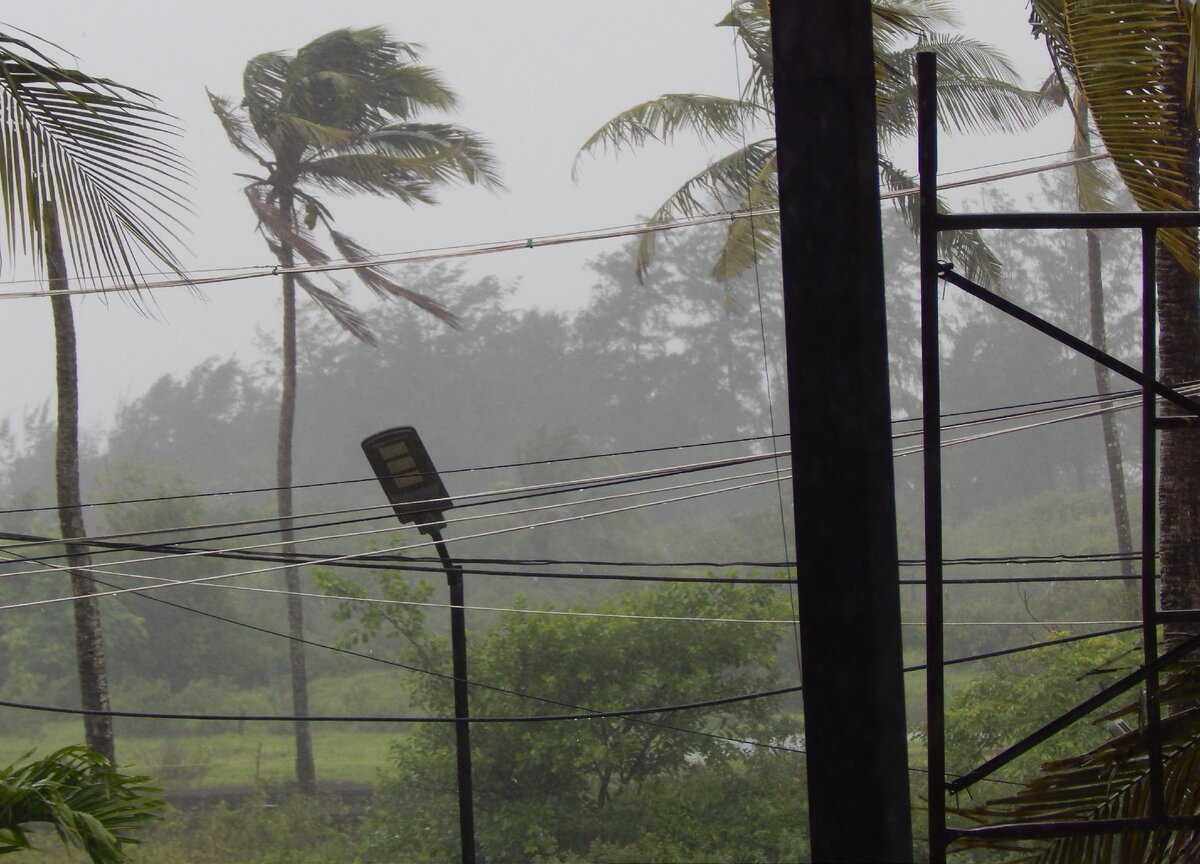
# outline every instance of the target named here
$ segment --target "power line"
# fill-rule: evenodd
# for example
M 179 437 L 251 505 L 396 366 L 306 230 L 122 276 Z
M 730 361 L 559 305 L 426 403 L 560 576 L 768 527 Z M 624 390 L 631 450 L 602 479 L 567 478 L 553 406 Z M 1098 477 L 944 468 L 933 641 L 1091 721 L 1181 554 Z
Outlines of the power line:
M 591 513 L 578 514 L 526 525 L 463 536 L 446 538 L 446 542 L 457 541 L 521 530 L 529 530 L 551 524 L 557 524 L 648 507 L 754 487 L 770 482 L 778 482 L 778 478 L 770 479 L 774 473 L 769 471 L 705 480 L 654 489 L 633 491 L 594 498 L 587 501 L 558 503 L 518 509 L 492 514 L 487 513 L 447 519 L 448 525 L 527 514 L 628 498 L 730 482 L 741 479 L 768 477 L 718 489 L 643 503 Z M 296 538 L 294 544 L 363 537 L 395 532 L 394 525 L 384 528 L 347 532 L 338 534 Z M 146 556 L 121 562 L 125 564 L 146 563 L 174 557 L 204 557 L 207 553 L 203 551 L 183 553 L 181 556 L 167 555 Z M 232 551 L 246 551 L 278 545 L 271 542 L 244 546 Z M 36 569 L 6 574 L 11 577 L 35 574 L 43 571 Z M 424 541 L 391 551 L 429 546 L 433 541 Z M 87 542 L 87 538 L 72 538 L 71 542 Z M 371 520 L 350 520 L 352 524 Z M 256 533 L 275 533 L 274 530 Z
M 247 622 L 181 604 L 152 595 L 138 594 L 142 598 L 192 614 L 198 615 L 279 638 L 330 651 L 453 682 L 457 679 L 453 676 L 374 655 L 316 641 L 252 624 Z M 631 718 L 633 722 L 697 736 L 705 737 L 730 743 L 785 750 L 793 750 L 791 748 L 727 736 L 705 731 L 688 729 L 638 718 Z M 585 707 L 562 701 L 468 679 L 466 683 L 470 686 L 516 697 L 583 711 L 590 711 Z M 90 582 L 108 587 L 117 587 L 112 584 L 84 575 Z
M 799 685 L 739 695 L 665 706 L 584 712 L 574 714 L 450 717 L 333 715 L 309 715 L 229 714 L 193 712 L 152 712 L 84 709 L 0 700 L 0 706 L 14 709 L 81 716 L 100 716 L 168 720 L 201 720 L 223 722 L 296 722 L 300 721 L 354 723 L 451 724 L 465 722 L 484 724 L 504 724 L 558 722 L 572 722 L 584 720 L 625 719 L 657 714 L 669 714 L 735 704 L 800 692 L 803 688 Z
M 332 273 L 369 268 L 447 260 L 506 252 L 637 236 L 748 218 L 779 215 L 778 207 L 713 212 L 660 223 L 640 223 L 624 226 L 469 245 L 422 250 L 352 261 L 346 260 L 286 267 L 275 265 L 257 265 L 216 276 L 193 275 L 136 285 L 124 283 L 70 289 L 59 293 L 70 295 L 104 295 L 116 293 L 144 292 L 183 287 L 194 289 L 202 286 L 251 280 L 287 274 Z M 1107 158 L 1100 154 L 941 184 L 942 189 L 958 188 L 1034 174 Z M 0 300 L 34 299 L 50 296 L 43 290 L 0 293 Z M 880 193 L 880 201 L 914 196 L 920 191 L 916 187 Z

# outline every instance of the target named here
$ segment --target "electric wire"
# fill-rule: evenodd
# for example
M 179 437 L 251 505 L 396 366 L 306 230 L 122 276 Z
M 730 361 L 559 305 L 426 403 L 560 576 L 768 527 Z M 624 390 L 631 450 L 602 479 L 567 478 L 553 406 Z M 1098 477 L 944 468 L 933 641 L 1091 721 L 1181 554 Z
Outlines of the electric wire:
M 707 442 L 694 442 L 556 458 L 447 469 L 439 471 L 439 475 L 472 474 L 505 469 L 551 465 L 737 444 L 755 444 L 787 437 L 787 432 L 767 435 L 750 436 Z M 1020 409 L 1057 405 L 1064 408 L 1094 405 L 1139 395 L 1141 391 L 1130 389 L 1111 393 L 1068 397 L 945 413 L 942 418 L 964 417 L 1003 411 L 1011 413 L 981 419 L 980 423 L 1035 416 L 1036 412 L 1027 412 Z M 230 497 L 237 495 L 279 492 L 280 487 L 272 486 L 118 499 L 83 503 L 77 506 L 86 508 L 197 499 Z M 293 491 L 378 482 L 375 477 L 355 478 L 290 485 Z M 0 509 L 0 515 L 26 514 L 44 512 L 56 512 L 59 508 L 53 504 L 28 507 Z M 921 422 L 922 417 L 893 418 L 893 425 Z M 1197 382 L 1188 382 L 1176 388 L 1186 394 L 1189 388 L 1197 388 Z M 912 433 L 894 433 L 893 438 L 911 437 Z M 946 424 L 943 429 L 964 428 L 959 424 Z M 779 455 L 787 455 L 787 451 L 779 451 Z M 255 521 L 270 521 L 265 518 Z M 328 511 L 334 513 L 349 511 Z
M 529 249 L 631 237 L 760 216 L 776 216 L 780 209 L 773 207 L 703 213 L 666 222 L 647 223 L 503 241 L 416 251 L 352 261 L 345 260 L 285 267 L 277 265 L 252 265 L 248 268 L 215 276 L 184 275 L 180 278 L 134 283 L 122 283 L 70 289 L 57 293 L 82 296 L 121 293 L 152 293 L 159 290 L 184 287 L 193 290 L 202 286 L 253 280 L 287 274 L 333 273 L 370 268 L 448 260 Z M 1035 174 L 1108 158 L 1098 154 L 940 184 L 941 189 L 959 188 Z M 0 292 L 0 300 L 38 299 L 50 296 L 45 290 L 38 290 Z M 920 191 L 915 187 L 881 192 L 880 201 L 914 196 Z
M 541 495 L 573 492 L 626 482 L 633 482 L 771 459 L 776 461 L 791 452 L 775 450 L 768 454 L 760 454 L 689 464 L 663 469 L 650 469 L 613 475 L 603 475 L 582 480 L 530 485 L 486 492 L 470 493 L 458 496 L 459 507 L 478 506 L 520 500 Z M 1112 400 L 1097 396 L 1085 404 L 1109 403 L 1109 407 L 972 435 L 945 439 L 941 445 L 948 447 L 1012 433 L 1099 415 L 1108 411 L 1127 410 L 1132 404 L 1113 405 Z M 84 539 L 110 539 L 135 536 L 158 535 L 172 531 L 196 530 L 254 524 L 278 524 L 277 515 L 194 526 L 151 529 L 144 531 L 92 536 Z M 368 511 L 382 511 L 371 519 L 387 520 L 388 504 L 296 515 L 296 520 Z M 946 426 L 955 429 L 1020 417 L 1039 416 L 1056 411 L 1039 408 L 1030 411 L 1007 415 L 1003 418 L 987 418 Z M 896 456 L 910 455 L 921 451 L 919 446 L 896 450 Z M 345 520 L 339 523 L 327 523 L 323 526 L 298 526 L 304 530 L 336 524 L 354 524 L 355 520 Z M 236 534 L 208 540 L 236 539 L 250 534 Z M 511 515 L 522 511 L 508 511 L 488 515 L 497 517 Z M 276 528 L 256 532 L 260 535 L 276 533 Z M 579 501 L 564 506 L 582 505 L 589 502 Z M 914 433 L 894 434 L 897 439 Z M 1083 403 L 1074 403 L 1070 407 L 1080 407 Z
M 738 480 L 752 481 L 688 496 L 677 496 L 660 501 L 644 502 L 628 509 L 635 509 L 679 501 L 708 494 L 717 494 L 749 488 L 780 480 L 770 470 L 724 478 L 716 478 L 649 490 L 639 490 L 592 498 L 585 502 L 556 503 L 518 509 L 499 514 L 479 514 L 447 519 L 446 524 L 459 524 L 504 516 L 524 515 L 584 504 L 592 504 L 672 491 L 676 491 Z M 295 538 L 294 544 L 364 537 L 395 532 L 394 525 L 384 528 L 345 532 L 337 534 Z M 578 521 L 588 518 L 625 511 L 625 507 L 590 513 L 578 514 L 558 519 L 500 529 L 494 533 L 506 533 L 519 530 L 529 530 L 549 524 L 558 524 L 564 521 Z M 147 563 L 177 557 L 168 554 L 141 557 L 120 562 L 124 564 Z M 276 543 L 269 542 L 244 546 L 232 551 L 246 551 L 275 546 Z M 480 536 L 493 536 L 486 533 L 445 538 L 445 542 L 458 541 Z M 8 573 L 9 577 L 37 574 L 44 570 L 35 569 Z M 181 557 L 203 557 L 207 552 L 202 550 L 194 553 L 186 553 Z M 85 538 L 73 538 L 66 543 L 86 542 Z M 433 540 L 418 545 L 429 546 Z M 765 476 L 769 479 L 752 480 Z M 353 520 L 356 525 L 361 520 Z
M 288 641 L 386 665 L 391 667 L 453 682 L 457 680 L 454 675 L 435 671 L 340 646 L 332 645 L 259 626 L 248 622 L 178 603 L 156 596 L 138 594 L 142 598 L 192 614 L 198 615 Z M 680 727 L 639 718 L 630 718 L 633 722 L 677 732 L 704 737 L 729 743 L 792 751 L 793 748 Z M 467 678 L 466 683 L 470 686 L 520 698 L 580 711 L 592 710 L 583 706 L 494 685 Z M 91 582 L 109 587 L 117 587 L 111 583 L 103 582 L 91 576 L 84 576 Z
M 733 487 L 695 492 L 658 501 L 638 503 L 591 513 L 570 515 L 531 524 L 491 530 L 445 539 L 446 543 L 491 537 L 555 525 L 565 524 L 603 516 L 640 510 L 650 507 L 698 499 L 754 487 L 777 481 L 773 480 L 761 480 Z M 245 570 L 227 574 L 218 574 L 185 580 L 177 580 L 164 584 L 96 593 L 94 597 L 99 598 L 137 591 L 143 591 L 228 580 L 242 576 L 257 575 L 281 571 L 296 565 L 288 564 Z M 70 602 L 75 598 L 69 597 L 60 597 L 0 606 L 0 612 L 20 608 L 28 608 Z M 380 554 L 396 553 L 433 546 L 435 541 L 420 541 L 379 550 Z M 308 562 L 312 565 L 329 564 L 354 557 L 357 553 L 348 553 Z M 373 532 L 356 532 L 360 535 Z

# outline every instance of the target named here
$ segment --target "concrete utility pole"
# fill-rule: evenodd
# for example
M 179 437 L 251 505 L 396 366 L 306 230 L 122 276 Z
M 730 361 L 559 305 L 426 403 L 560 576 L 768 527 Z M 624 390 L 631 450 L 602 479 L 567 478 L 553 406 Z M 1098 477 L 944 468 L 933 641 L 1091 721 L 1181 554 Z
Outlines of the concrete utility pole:
M 875 113 L 871 6 L 869 0 L 812 3 L 774 0 L 772 12 L 784 286 L 810 820 L 813 860 L 820 862 L 912 862 L 912 854 L 903 676 Z

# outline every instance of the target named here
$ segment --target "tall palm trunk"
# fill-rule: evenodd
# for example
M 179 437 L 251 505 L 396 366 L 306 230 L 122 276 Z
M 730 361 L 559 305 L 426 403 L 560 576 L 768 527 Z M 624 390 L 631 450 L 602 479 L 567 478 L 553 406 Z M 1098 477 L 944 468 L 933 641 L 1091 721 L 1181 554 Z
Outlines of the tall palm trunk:
M 1101 417 L 1114 522 L 1119 552 L 1123 555 L 1120 564 L 1122 575 L 1129 579 L 1133 577 L 1133 543 L 1126 491 L 1122 451 L 1115 415 L 1105 412 Z M 1101 351 L 1107 351 L 1107 337 L 1104 313 L 1104 293 L 1101 246 L 1098 232 L 1090 229 L 1086 232 L 1090 324 L 1092 344 Z M 1097 392 L 1102 396 L 1111 392 L 1111 374 L 1108 368 L 1095 362 L 1093 368 Z M 1107 408 L 1112 403 L 1104 403 L 1101 408 Z
M 281 392 L 277 445 L 277 505 L 280 528 L 281 549 L 286 556 L 294 550 L 292 474 L 297 385 L 296 316 L 296 293 L 294 275 L 286 272 L 282 275 L 283 305 Z M 306 663 L 304 648 L 304 615 L 299 570 L 293 566 L 285 569 L 289 634 L 289 658 L 293 711 L 295 716 L 305 718 L 309 714 Z M 296 751 L 295 756 L 296 778 L 300 792 L 313 795 L 316 790 L 315 768 L 309 722 L 301 718 L 294 723 Z M 293 248 L 285 243 L 280 246 L 278 258 L 282 266 L 289 269 L 295 262 Z M 281 196 L 280 208 L 290 224 L 294 221 L 292 196 Z
M 1191 429 L 1165 430 L 1161 433 L 1159 503 L 1160 532 L 1161 602 L 1164 610 L 1200 609 L 1200 482 L 1200 432 Z M 1200 315 L 1197 276 L 1185 269 L 1161 243 L 1156 251 L 1160 337 L 1159 370 L 1163 382 L 1172 386 L 1200 379 Z M 1195 209 L 1197 198 L 1197 137 L 1195 127 L 1182 123 L 1180 128 L 1173 131 L 1186 149 L 1189 172 L 1190 205 Z M 1200 629 L 1196 624 L 1169 624 L 1164 630 L 1168 649 Z M 1168 404 L 1163 410 L 1167 413 L 1178 413 Z
M 66 294 L 69 284 L 60 225 L 54 204 L 44 207 L 42 223 L 45 238 L 46 268 L 50 289 L 56 353 L 57 427 L 55 464 L 57 505 L 61 535 L 65 540 L 86 537 L 86 531 L 81 504 L 79 450 L 79 403 L 76 337 L 70 296 Z M 75 646 L 82 707 L 87 710 L 106 712 L 109 708 L 106 657 L 95 585 L 87 573 L 92 564 L 86 546 L 69 542 L 65 544 L 74 601 Z M 87 715 L 85 719 L 85 736 L 88 747 L 115 762 L 115 743 L 110 716 Z

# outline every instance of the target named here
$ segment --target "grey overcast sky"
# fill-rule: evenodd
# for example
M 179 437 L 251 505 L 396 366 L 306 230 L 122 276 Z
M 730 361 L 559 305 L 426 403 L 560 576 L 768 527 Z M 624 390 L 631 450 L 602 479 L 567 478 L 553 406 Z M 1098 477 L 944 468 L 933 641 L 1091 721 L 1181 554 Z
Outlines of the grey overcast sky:
M 180 145 L 195 173 L 186 266 L 199 270 L 271 263 L 233 174 L 250 167 L 228 144 L 208 106 L 204 87 L 237 99 L 245 60 L 263 51 L 292 50 L 333 28 L 384 25 L 398 39 L 423 44 L 425 58 L 462 97 L 455 120 L 490 139 L 500 160 L 507 190 L 497 195 L 470 188 L 446 192 L 440 206 L 414 209 L 367 199 L 332 199 L 339 227 L 381 253 L 496 241 L 628 224 L 649 212 L 707 159 L 706 148 L 693 144 L 585 161 L 578 184 L 570 176 L 575 150 L 605 119 L 633 104 L 666 92 L 737 93 L 739 70 L 730 31 L 712 26 L 729 10 L 730 0 L 608 0 L 602 3 L 531 0 L 433 2 L 224 0 L 197 2 L 59 0 L 11 7 L 3 24 L 33 32 L 75 54 L 80 69 L 153 92 L 184 127 Z M 267 278 L 206 288 L 202 298 L 178 288 L 157 292 L 154 316 L 141 315 L 121 300 L 86 299 L 77 305 L 85 424 L 102 428 L 121 399 L 134 398 L 161 374 L 185 371 L 209 355 L 235 353 L 249 363 L 263 356 L 259 332 L 272 344 L 277 333 L 278 283 Z M 52 396 L 53 360 L 48 302 L 36 299 L 3 301 L 6 330 L 0 361 L 9 372 L 0 402 L 0 415 L 19 424 L 21 413 Z M 614 246 L 610 243 L 507 253 L 473 261 L 469 272 L 519 283 L 517 302 L 570 309 L 586 302 L 589 281 L 580 268 L 586 259 Z M 967 34 L 1003 48 L 1033 86 L 1049 72 L 1043 46 L 1030 38 L 1024 0 L 958 0 Z M 945 142 L 941 167 L 951 170 L 1063 149 L 1070 144 L 1066 124 L 1054 120 L 1019 138 Z M 4 261 L 0 290 L 25 286 L 29 271 Z

